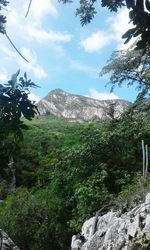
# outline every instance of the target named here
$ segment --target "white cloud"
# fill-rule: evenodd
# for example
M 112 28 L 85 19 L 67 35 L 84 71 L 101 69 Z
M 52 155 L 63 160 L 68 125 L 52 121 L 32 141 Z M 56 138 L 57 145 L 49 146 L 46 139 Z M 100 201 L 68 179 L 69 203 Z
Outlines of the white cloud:
M 0 75 L 0 81 L 4 81 L 5 82 L 9 80 L 7 79 L 9 79 L 7 70 L 5 68 L 1 68 Z
M 59 58 L 65 55 L 65 51 L 63 48 L 64 43 L 68 42 L 72 39 L 72 35 L 68 32 L 61 29 L 57 31 L 55 29 L 51 29 L 51 20 L 58 16 L 58 12 L 56 8 L 56 0 L 33 0 L 31 6 L 29 14 L 26 19 L 25 16 L 28 6 L 29 1 L 23 0 L 15 0 L 10 2 L 8 6 L 7 17 L 7 32 L 10 37 L 17 48 L 22 54 L 25 58 L 29 60 L 29 64 L 26 63 L 16 52 L 10 45 L 4 36 L 0 40 L 0 49 L 1 53 L 0 56 L 4 58 L 7 65 L 11 67 L 10 63 L 14 62 L 14 65 L 17 64 L 16 67 L 19 68 L 23 67 L 23 71 L 24 70 L 33 74 L 36 79 L 42 79 L 47 77 L 47 74 L 45 70 L 42 66 L 38 58 L 39 58 L 43 50 L 43 46 L 48 45 L 47 52 L 49 49 L 49 54 L 55 54 Z M 6 77 L 1 72 L 1 78 L 3 79 Z M 30 50 L 26 48 L 35 48 L 35 51 Z M 46 30 L 48 24 L 49 30 Z M 47 23 L 47 17 L 49 21 Z
M 134 26 L 130 23 L 129 22 L 129 12 L 127 8 L 121 10 L 113 17 L 108 18 L 106 21 L 109 25 L 108 29 L 104 31 L 102 30 L 100 30 L 91 34 L 91 35 L 84 39 L 80 42 L 81 47 L 83 47 L 85 51 L 90 53 L 93 52 L 98 52 L 103 48 L 108 45 L 112 42 L 114 41 L 117 42 L 117 49 L 126 49 L 130 47 L 130 45 L 136 40 L 132 39 L 128 44 L 124 45 L 124 42 L 125 40 L 121 38 L 124 33 L 129 29 L 133 27 Z
M 13 51 L 4 46 L 2 46 L 1 48 L 0 46 L 0 50 L 7 56 L 8 60 L 11 60 L 16 61 L 20 69 L 20 67 L 24 69 L 25 71 L 33 73 L 36 79 L 42 79 L 47 77 L 47 74 L 40 64 L 38 63 L 36 53 L 27 48 L 22 48 L 21 51 L 22 55 L 30 62 L 28 63 L 20 57 L 17 53 L 18 52 L 13 52 Z
M 41 26 L 43 26 L 44 18 L 49 13 L 51 8 L 50 7 L 48 8 L 49 4 L 50 6 L 52 5 L 51 1 L 47 0 L 43 0 L 45 1 L 43 2 L 40 0 L 35 0 L 37 1 L 32 1 L 33 3 L 33 7 L 31 4 L 31 16 L 25 19 L 22 12 L 21 14 L 18 9 L 17 12 L 13 7 L 9 7 L 9 9 L 7 17 L 7 27 L 8 33 L 13 33 L 12 30 L 15 32 L 18 37 L 29 41 L 29 40 L 33 40 L 37 42 L 44 42 L 49 41 L 53 43 L 57 42 L 61 43 L 62 42 L 68 42 L 72 39 L 72 35 L 70 34 L 66 31 L 58 32 L 60 31 L 51 30 L 51 29 L 47 31 Z M 36 13 L 37 17 L 32 16 L 32 12 Z M 43 7 L 40 6 L 42 5 Z
M 117 17 L 112 17 L 107 19 L 106 22 L 110 24 L 110 27 L 112 36 L 112 40 L 118 42 L 117 49 L 120 50 L 125 50 L 129 48 L 133 43 L 135 40 L 136 39 L 132 39 L 126 44 L 124 44 L 125 41 L 126 40 L 121 38 L 122 36 L 128 29 L 133 28 L 133 24 L 131 23 L 130 22 L 129 15 L 129 11 L 126 7 L 125 9 L 120 10 L 116 16 Z
M 98 75 L 99 73 L 99 69 L 97 69 L 94 67 L 87 65 L 75 60 L 72 60 L 70 63 L 70 67 L 73 69 L 87 73 L 95 73 L 93 74 Z
M 49 41 L 54 43 L 55 42 L 69 42 L 71 40 L 72 36 L 73 35 L 66 33 L 68 32 L 57 32 L 52 30 L 48 31 L 43 30 L 32 26 L 30 24 L 30 26 L 28 25 L 26 29 L 26 31 L 28 35 L 28 37 L 29 37 L 35 41 L 35 39 L 39 42 L 44 42 Z
M 130 28 L 131 28 L 132 24 L 128 22 L 130 21 L 129 16 L 129 11 L 126 7 L 125 9 L 120 10 L 116 16 L 114 17 L 109 17 L 106 21 L 110 26 L 111 31 L 113 39 L 117 41 L 117 40 L 119 41 L 121 40 L 121 36 Z
M 120 98 L 113 93 L 102 92 L 98 92 L 98 91 L 92 88 L 90 89 L 89 90 L 90 94 L 89 97 L 100 100 L 109 100 L 107 99 L 111 100 L 114 99 L 118 99 Z
M 110 43 L 111 37 L 110 35 L 103 31 L 98 31 L 94 33 L 93 33 L 88 37 L 85 39 L 81 41 L 80 45 L 84 48 L 86 52 L 96 52 L 103 48 L 105 46 Z
M 40 101 L 40 97 L 39 97 L 32 93 L 31 92 L 28 96 L 30 100 L 36 102 L 36 103 Z
M 43 18 L 45 18 L 46 15 L 57 16 L 58 14 L 58 12 L 52 0 L 35 0 L 37 1 L 32 1 L 31 7 L 29 12 L 28 17 L 37 22 L 41 22 Z M 24 4 L 23 9 L 24 7 L 24 12 L 26 12 L 28 7 L 28 4 Z
M 30 71 L 34 74 L 35 78 L 40 79 L 46 78 L 47 76 L 47 74 L 40 64 L 38 63 L 36 53 L 27 48 L 22 48 L 22 53 L 29 62 L 30 63 L 27 63 L 23 60 L 20 58 L 19 59 L 21 66 L 22 66 L 27 69 L 26 70 Z
M 7 26 L 8 28 L 11 27 L 9 28 L 13 27 L 17 27 L 17 29 L 19 25 L 20 27 L 20 25 L 19 21 L 21 17 L 17 11 L 11 7 L 8 6 L 7 19 Z

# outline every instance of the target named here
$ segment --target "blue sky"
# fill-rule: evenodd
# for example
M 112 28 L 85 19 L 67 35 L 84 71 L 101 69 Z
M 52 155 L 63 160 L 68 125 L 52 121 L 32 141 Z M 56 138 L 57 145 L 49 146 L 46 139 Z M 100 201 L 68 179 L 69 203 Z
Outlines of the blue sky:
M 98 99 L 108 99 L 119 98 L 134 101 L 137 94 L 134 87 L 127 88 L 125 85 L 120 88 L 116 88 L 113 94 L 109 94 L 111 86 L 105 87 L 106 83 L 110 80 L 105 76 L 100 79 L 99 73 L 107 61 L 114 50 L 123 49 L 127 49 L 127 46 L 123 45 L 123 41 L 120 36 L 130 27 L 128 16 L 128 12 L 127 8 L 121 10 L 116 14 L 111 13 L 106 9 L 97 4 L 97 8 L 98 12 L 94 20 L 89 25 L 82 27 L 80 24 L 79 17 L 75 17 L 75 10 L 78 5 L 78 0 L 76 3 L 64 5 L 54 0 L 33 0 L 29 14 L 27 18 L 25 18 L 28 2 L 27 0 L 11 0 L 7 13 L 7 32 L 21 53 L 28 59 L 29 63 L 26 63 L 15 51 L 4 35 L 0 37 L 0 56 L 3 60 L 0 61 L 0 81 L 4 82 L 8 80 L 13 73 L 20 69 L 22 74 L 26 71 L 29 78 L 42 88 L 32 89 L 31 99 L 38 100 L 45 96 L 49 91 L 59 88 L 74 94 L 79 94 L 92 97 Z

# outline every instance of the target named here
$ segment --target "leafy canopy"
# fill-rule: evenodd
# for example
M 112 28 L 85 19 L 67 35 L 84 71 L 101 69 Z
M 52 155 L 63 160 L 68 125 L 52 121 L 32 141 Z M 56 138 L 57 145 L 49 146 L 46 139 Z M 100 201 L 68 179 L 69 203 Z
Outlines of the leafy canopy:
M 4 85 L 0 84 L 0 133 L 7 133 L 12 132 L 16 134 L 17 135 L 21 135 L 21 129 L 23 129 L 27 127 L 24 125 L 24 121 L 20 118 L 24 117 L 29 120 L 30 120 L 34 117 L 37 112 L 37 108 L 34 103 L 30 100 L 28 99 L 29 89 L 31 87 L 37 87 L 34 83 L 27 79 L 27 76 L 25 72 L 24 77 L 20 77 L 18 81 L 18 76 L 20 71 L 18 70 L 12 77 L 8 82 L 8 83 Z
M 127 82 L 128 85 L 132 85 L 136 83 L 139 90 L 140 91 L 144 91 L 148 92 L 150 89 L 150 57 L 149 50 L 147 49 L 135 50 L 130 50 L 130 49 L 126 51 L 117 51 L 113 52 L 106 66 L 104 66 L 100 74 L 102 76 L 106 74 L 110 74 L 110 79 L 109 83 L 112 84 L 112 90 L 117 85 L 121 86 L 123 82 Z
M 8 165 L 10 160 L 14 155 L 15 149 L 16 151 L 17 141 L 22 139 L 23 135 L 22 130 L 28 128 L 24 123 L 23 117 L 30 120 L 35 116 L 38 111 L 35 105 L 28 97 L 30 87 L 37 87 L 34 83 L 27 79 L 26 72 L 18 81 L 18 76 L 20 71 L 18 70 L 12 77 L 7 84 L 0 84 L 0 152 L 1 150 L 0 161 L 1 169 L 0 174 L 4 177 L 5 173 L 7 176 Z

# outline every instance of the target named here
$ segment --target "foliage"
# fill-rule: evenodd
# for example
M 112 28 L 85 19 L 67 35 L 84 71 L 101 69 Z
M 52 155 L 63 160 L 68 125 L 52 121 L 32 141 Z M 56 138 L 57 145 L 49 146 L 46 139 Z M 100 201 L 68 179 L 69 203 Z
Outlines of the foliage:
M 31 122 L 22 120 L 29 129 L 24 131 L 24 140 L 19 142 L 19 154 L 14 155 L 14 166 L 16 170 L 16 175 L 17 187 L 16 191 L 8 195 L 4 202 L 0 203 L 0 226 L 8 233 L 21 249 L 31 250 L 42 249 L 51 249 L 68 250 L 70 245 L 71 236 L 79 231 L 83 222 L 90 217 L 95 215 L 96 211 L 104 206 L 113 203 L 119 203 L 122 210 L 124 211 L 141 199 L 138 192 L 143 192 L 142 186 L 139 182 L 142 171 L 141 139 L 149 146 L 150 136 L 150 125 L 149 103 L 141 94 L 136 102 L 124 113 L 120 119 L 111 119 L 101 123 L 69 123 L 64 120 L 53 118 L 51 116 L 41 117 L 35 117 Z M 2 194 L 2 198 L 7 195 L 5 184 L 1 186 Z M 145 189 L 149 191 L 149 185 Z
M 145 50 L 142 49 L 137 51 L 137 50 L 130 49 L 126 51 L 117 51 L 112 54 L 109 60 L 107 65 L 103 67 L 103 68 L 100 75 L 102 76 L 106 74 L 111 74 L 110 77 L 110 82 L 109 82 L 112 86 L 112 90 L 117 85 L 121 86 L 124 81 L 128 84 L 126 85 L 132 85 L 135 83 L 140 91 L 144 91 L 148 92 L 150 89 L 150 58 L 149 49 Z
M 142 171 L 141 141 L 143 138 L 148 145 L 150 138 L 149 128 L 150 120 L 149 111 L 144 114 L 141 120 L 142 109 L 141 104 L 137 104 L 125 113 L 120 120 L 111 120 L 100 124 L 96 123 L 82 124 L 68 123 L 64 120 L 56 119 L 49 117 L 35 119 L 31 122 L 30 129 L 25 131 L 24 140 L 20 145 L 20 155 L 16 155 L 15 162 L 17 185 L 28 188 L 29 196 L 33 195 L 42 205 L 44 202 L 46 211 L 50 209 L 51 216 L 49 220 L 51 221 L 49 230 L 53 232 L 53 236 L 54 242 L 59 242 L 59 247 L 54 244 L 53 249 L 67 250 L 70 243 L 71 235 L 79 231 L 81 224 L 98 210 L 106 204 L 114 203 L 119 193 L 118 201 L 123 210 L 127 209 L 127 205 L 132 197 L 138 198 L 138 189 L 136 185 L 138 177 Z M 36 219 L 33 215 L 32 225 Z M 30 248 L 34 247 L 34 239 Z M 13 221 L 14 214 L 10 218 Z M 10 196 L 15 197 L 16 193 Z M 43 245 L 45 250 L 47 246 Z M 134 204 L 135 200 L 130 203 Z M 12 213 L 14 208 L 11 208 Z M 6 227 L 4 222 L 3 227 Z M 29 229 L 32 226 L 28 225 Z
M 142 240 L 143 241 L 139 240 L 138 240 L 133 243 L 132 250 L 149 250 L 150 246 L 150 238 L 145 236 Z
M 37 112 L 37 109 L 34 103 L 28 99 L 29 89 L 31 87 L 36 87 L 36 86 L 31 80 L 27 80 L 27 76 L 25 72 L 24 77 L 20 77 L 18 82 L 17 83 L 17 78 L 19 74 L 19 70 L 17 73 L 13 75 L 10 81 L 8 81 L 8 84 L 0 85 L 0 115 L 1 129 L 4 128 L 4 130 L 0 132 L 3 133 L 7 131 L 7 133 L 15 133 L 16 136 L 21 136 L 21 129 L 26 129 L 26 125 L 24 125 L 24 123 L 21 119 L 22 116 L 29 120 L 30 120 L 34 117 Z
M 38 250 L 36 249 L 50 250 L 61 249 L 59 242 L 61 242 L 59 238 L 60 237 L 64 236 L 62 232 L 60 233 L 59 224 L 55 225 L 57 216 L 56 207 L 57 209 L 56 200 L 54 205 L 53 203 L 53 199 L 47 191 L 43 190 L 42 195 L 38 194 L 33 194 L 24 188 L 25 189 L 19 189 L 12 195 L 8 196 L 4 203 L 0 203 L 0 214 L 1 212 L 0 220 L 0 224 L 3 229 L 9 233 L 12 238 L 19 246 L 23 250 Z
M 145 198 L 145 195 L 150 191 L 150 187 L 149 183 L 150 177 L 148 176 L 147 178 L 143 178 L 143 176 L 141 176 L 140 172 L 136 174 L 135 173 L 134 179 L 133 177 L 132 183 L 123 187 L 116 200 L 116 204 L 118 204 L 119 208 L 122 213 L 126 212 L 130 210 L 136 206 L 140 203 L 144 202 Z
M 113 199 L 113 195 L 109 194 L 106 186 L 105 185 L 105 180 L 107 177 L 107 170 L 104 170 L 102 165 L 102 170 L 96 171 L 84 181 L 78 183 L 75 188 L 74 194 L 74 198 L 76 206 L 74 207 L 73 212 L 73 216 L 69 222 L 70 227 L 74 230 L 79 231 L 82 225 L 83 221 L 84 221 L 92 215 L 94 215 L 96 211 L 98 211 L 100 207 L 102 207 L 107 204 Z
M 91 0 L 93 1 L 87 0 L 80 0 L 80 3 L 79 8 L 76 9 L 76 15 L 78 15 L 80 16 L 80 20 L 82 25 L 85 25 L 91 22 L 91 21 L 94 17 L 97 12 L 95 6 L 97 2 L 97 0 Z M 123 0 L 117 0 L 113 1 L 109 0 L 101 0 L 101 5 L 102 7 L 106 7 L 111 11 L 115 11 L 115 12 L 120 8 L 125 5 Z M 66 0 L 59 0 L 59 2 L 63 2 L 64 4 L 73 2 L 74 1 Z
M 9 80 L 7 84 L 0 84 L 0 146 L 1 154 L 0 158 L 1 168 L 1 175 L 4 175 L 8 169 L 8 164 L 10 160 L 13 156 L 17 145 L 18 140 L 22 139 L 23 135 L 22 130 L 27 129 L 27 127 L 22 119 L 24 117 L 29 120 L 33 118 L 37 112 L 37 109 L 34 103 L 28 99 L 29 89 L 31 87 L 37 87 L 34 83 L 27 79 L 26 73 L 25 72 L 24 77 L 20 77 L 18 81 L 19 70 L 17 73 L 12 76 L 11 80 Z
M 129 14 L 130 19 L 135 27 L 133 28 L 128 30 L 122 37 L 122 38 L 126 38 L 125 44 L 126 43 L 133 37 L 137 37 L 139 38 L 136 44 L 138 50 L 139 49 L 145 49 L 150 46 L 150 1 L 148 0 L 135 0 L 137 1 L 130 0 L 126 0 L 127 6 L 130 10 L 131 7 Z M 145 4 L 145 8 L 144 6 Z
M 6 30 L 5 29 L 6 20 L 6 16 L 5 16 L 1 14 L 0 15 L 0 33 L 4 34 Z M 5 8 L 8 4 L 9 2 L 5 0 L 0 0 L 0 11 L 4 9 L 2 8 Z

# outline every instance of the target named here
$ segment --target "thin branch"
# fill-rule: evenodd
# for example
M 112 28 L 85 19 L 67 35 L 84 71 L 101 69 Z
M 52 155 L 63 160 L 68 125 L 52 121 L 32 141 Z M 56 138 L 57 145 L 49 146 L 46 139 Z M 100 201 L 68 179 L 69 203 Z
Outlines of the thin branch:
M 143 177 L 145 177 L 145 153 L 144 140 L 142 140 L 142 147 L 143 161 Z
M 25 17 L 27 17 L 31 7 L 32 0 L 30 0 L 27 11 Z
M 7 33 L 5 31 L 4 35 L 5 33 L 6 37 L 13 47 L 22 58 L 28 63 L 30 62 L 21 54 L 21 53 L 16 47 L 12 41 L 11 40 Z
M 148 171 L 148 145 L 145 146 L 145 150 L 146 162 L 146 167 L 145 165 L 146 171 L 146 175 Z

